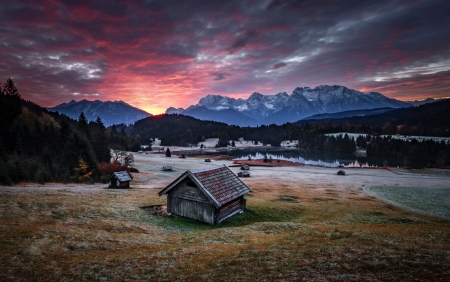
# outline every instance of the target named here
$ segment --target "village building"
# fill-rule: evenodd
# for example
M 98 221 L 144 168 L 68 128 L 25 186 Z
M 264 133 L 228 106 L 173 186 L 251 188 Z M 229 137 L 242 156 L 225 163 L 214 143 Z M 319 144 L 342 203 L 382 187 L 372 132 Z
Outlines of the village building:
M 130 182 L 132 179 L 131 175 L 126 171 L 120 171 L 118 172 L 114 172 L 110 179 L 108 187 L 111 188 L 129 188 L 130 186 Z
M 252 191 L 225 165 L 223 166 L 200 170 L 188 170 L 165 188 L 159 192 L 159 196 L 167 195 L 167 212 L 173 214 L 194 219 L 211 224 L 217 224 L 230 217 L 245 210 L 246 206 L 246 202 L 244 195 Z

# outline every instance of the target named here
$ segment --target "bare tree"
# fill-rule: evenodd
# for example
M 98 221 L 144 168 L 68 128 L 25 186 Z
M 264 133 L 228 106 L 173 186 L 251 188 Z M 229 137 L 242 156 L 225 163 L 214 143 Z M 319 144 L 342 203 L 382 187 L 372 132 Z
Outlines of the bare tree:
M 126 166 L 131 167 L 133 165 L 134 161 L 134 157 L 132 153 L 126 153 L 123 159 L 123 164 L 128 165 Z
M 111 154 L 112 162 L 114 163 L 118 163 L 128 165 L 126 166 L 130 167 L 133 165 L 134 161 L 134 157 L 132 153 L 127 152 L 120 150 L 115 149 L 111 149 Z
M 111 154 L 112 162 L 115 163 L 123 163 L 123 160 L 126 155 L 126 152 L 121 150 L 113 149 L 111 149 Z

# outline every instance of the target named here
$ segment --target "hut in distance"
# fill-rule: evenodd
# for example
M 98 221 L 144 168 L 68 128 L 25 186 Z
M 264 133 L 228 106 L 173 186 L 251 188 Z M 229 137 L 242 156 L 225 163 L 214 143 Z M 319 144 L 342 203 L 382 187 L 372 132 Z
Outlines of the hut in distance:
M 244 212 L 246 207 L 246 202 L 244 195 L 252 191 L 225 165 L 223 166 L 200 170 L 188 170 L 157 194 L 160 196 L 167 195 L 167 212 L 173 214 L 194 219 L 203 222 L 211 224 L 218 224 L 224 220 L 238 213 Z
M 130 186 L 130 182 L 132 179 L 131 175 L 126 171 L 120 171 L 118 172 L 114 172 L 110 179 L 108 187 L 111 188 L 129 188 Z

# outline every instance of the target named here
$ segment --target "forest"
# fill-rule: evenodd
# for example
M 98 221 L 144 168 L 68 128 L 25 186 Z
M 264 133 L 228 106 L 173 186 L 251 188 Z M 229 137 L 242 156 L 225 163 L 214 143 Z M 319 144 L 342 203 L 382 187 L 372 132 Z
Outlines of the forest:
M 420 136 L 450 137 L 450 114 L 450 99 L 443 99 L 435 102 L 421 105 L 417 107 L 401 108 L 390 111 L 380 114 L 365 116 L 356 116 L 343 118 L 331 119 L 315 120 L 315 122 L 326 123 L 330 123 L 342 126 L 343 131 L 354 133 L 369 133 L 367 127 L 377 128 L 378 132 L 372 132 L 372 134 L 395 134 Z M 303 124 L 313 122 L 306 120 L 297 122 L 296 124 Z
M 98 164 L 110 162 L 110 153 L 106 129 L 99 117 L 96 122 L 88 122 L 85 116 L 81 114 L 78 120 L 72 120 L 66 116 L 48 112 L 43 108 L 29 101 L 22 99 L 17 88 L 12 80 L 8 80 L 0 85 L 0 180 L 1 184 L 9 185 L 20 182 L 29 181 L 42 183 L 49 182 L 88 182 L 99 181 L 101 177 L 101 172 Z

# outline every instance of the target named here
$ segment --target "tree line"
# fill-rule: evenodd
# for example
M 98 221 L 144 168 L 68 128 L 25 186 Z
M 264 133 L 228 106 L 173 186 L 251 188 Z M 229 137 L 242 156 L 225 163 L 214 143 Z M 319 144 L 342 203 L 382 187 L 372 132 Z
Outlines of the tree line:
M 390 122 L 381 127 L 361 124 L 336 124 L 329 121 L 321 122 L 310 122 L 302 124 L 264 125 L 256 127 L 241 127 L 213 121 L 201 121 L 191 117 L 173 114 L 175 115 L 162 115 L 150 117 L 136 122 L 134 126 L 127 128 L 129 138 L 138 144 L 148 144 L 150 139 L 157 137 L 161 139 L 161 146 L 187 146 L 199 143 L 207 138 L 219 138 L 218 147 L 231 145 L 229 140 L 238 140 L 241 136 L 246 140 L 260 141 L 264 144 L 270 144 L 275 147 L 279 146 L 282 140 L 298 140 L 298 148 L 338 152 L 353 153 L 358 146 L 367 150 L 367 156 L 380 157 L 399 160 L 406 166 L 413 167 L 421 166 L 434 167 L 442 167 L 449 165 L 450 145 L 445 142 L 435 142 L 431 140 L 420 142 L 416 140 L 408 141 L 386 137 L 387 138 L 377 137 L 383 134 L 394 134 L 400 132 L 405 133 L 402 128 L 395 126 Z M 362 134 L 355 140 L 346 134 L 338 136 L 326 136 L 326 133 L 351 132 Z M 369 140 L 366 136 L 371 136 Z
M 367 156 L 389 159 L 395 159 L 405 167 L 416 168 L 430 167 L 441 168 L 450 165 L 450 144 L 443 141 L 439 142 L 431 139 L 427 139 L 420 141 L 414 138 L 408 141 L 394 138 L 390 136 L 385 137 L 375 136 L 360 136 L 357 141 L 367 145 Z
M 336 127 L 327 128 L 323 125 L 318 123 L 310 123 L 303 125 L 299 125 L 287 123 L 282 125 L 264 125 L 256 127 L 241 127 L 218 122 L 208 121 L 201 121 L 188 116 L 173 114 L 175 115 L 162 115 L 150 117 L 136 122 L 133 127 L 128 129 L 129 133 L 129 138 L 134 140 L 139 144 L 148 144 L 151 138 L 161 138 L 161 146 L 187 146 L 194 145 L 208 138 L 219 138 L 218 147 L 224 147 L 232 144 L 229 140 L 238 140 L 241 136 L 246 140 L 260 141 L 264 144 L 268 144 L 278 148 L 283 140 L 300 140 L 301 148 L 310 148 L 324 150 L 346 152 L 350 152 L 354 151 L 354 143 L 356 142 L 347 136 L 341 137 L 329 137 L 321 135 L 324 133 L 336 132 Z

